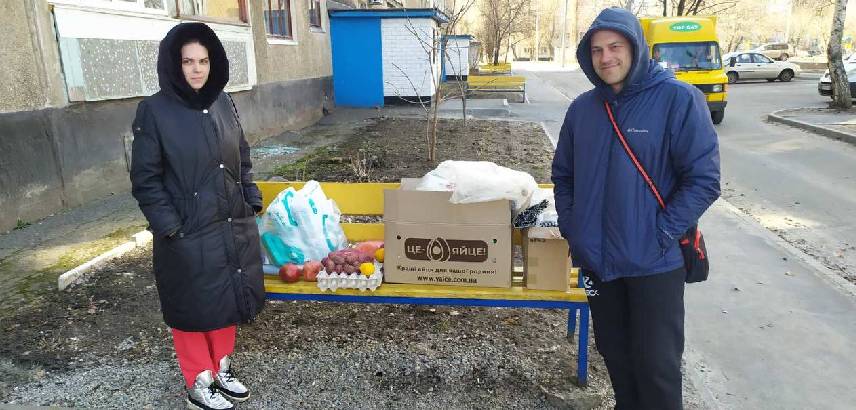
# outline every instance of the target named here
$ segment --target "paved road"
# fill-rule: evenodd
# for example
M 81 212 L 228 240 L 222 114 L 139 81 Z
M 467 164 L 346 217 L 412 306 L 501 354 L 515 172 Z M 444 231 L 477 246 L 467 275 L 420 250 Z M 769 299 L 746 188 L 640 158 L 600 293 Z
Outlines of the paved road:
M 723 199 L 717 202 L 702 220 L 713 262 L 710 281 L 687 287 L 687 352 L 685 356 L 690 378 L 710 408 L 769 409 L 856 408 L 856 391 L 850 383 L 856 364 L 856 286 L 841 277 L 856 274 L 856 166 L 856 147 L 765 121 L 766 113 L 785 108 L 823 105 L 827 101 L 816 94 L 816 79 L 808 78 L 786 83 L 740 83 L 729 87 L 729 103 L 724 123 L 716 128 L 720 136 L 723 176 Z M 571 99 L 588 86 L 584 76 L 579 72 L 526 72 Z

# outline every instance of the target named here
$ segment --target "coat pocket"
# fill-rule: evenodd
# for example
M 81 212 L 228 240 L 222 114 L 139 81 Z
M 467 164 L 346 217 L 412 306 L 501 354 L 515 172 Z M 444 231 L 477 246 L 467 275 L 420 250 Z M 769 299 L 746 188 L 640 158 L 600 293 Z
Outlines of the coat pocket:
M 193 195 L 190 196 L 177 198 L 173 200 L 173 204 L 181 220 L 181 225 L 180 232 L 186 235 L 189 235 L 198 229 L 197 200 L 197 196 Z
M 184 310 L 183 304 L 188 294 L 193 292 L 195 283 L 203 273 L 202 264 L 202 250 L 198 241 L 191 237 L 177 238 L 169 238 L 157 239 L 154 244 L 153 261 L 157 286 L 162 307 L 165 315 L 178 311 Z

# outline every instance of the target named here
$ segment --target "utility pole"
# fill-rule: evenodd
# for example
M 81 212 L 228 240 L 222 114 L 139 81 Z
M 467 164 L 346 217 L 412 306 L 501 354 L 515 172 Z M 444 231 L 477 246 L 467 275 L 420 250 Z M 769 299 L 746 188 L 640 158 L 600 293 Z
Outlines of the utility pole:
M 792 0 L 787 0 L 787 7 L 786 11 L 787 15 L 786 22 L 786 29 L 784 39 L 784 43 L 789 43 L 790 37 L 791 25 L 792 15 L 792 11 L 793 7 Z
M 566 52 L 567 22 L 567 18 L 568 0 L 563 0 L 562 17 L 562 22 L 561 55 L 561 67 L 565 67 L 566 61 Z
M 539 19 L 540 15 L 539 8 L 536 4 L 535 13 L 535 44 L 534 42 L 535 47 L 534 51 L 535 61 L 539 61 L 540 41 Z

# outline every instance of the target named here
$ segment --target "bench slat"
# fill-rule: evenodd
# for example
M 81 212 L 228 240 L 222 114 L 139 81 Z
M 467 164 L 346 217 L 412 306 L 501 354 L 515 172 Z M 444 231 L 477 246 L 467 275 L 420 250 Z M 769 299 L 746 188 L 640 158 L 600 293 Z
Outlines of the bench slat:
M 521 287 L 503 288 L 470 287 L 435 285 L 425 285 L 384 283 L 373 292 L 354 289 L 338 289 L 334 292 L 322 291 L 318 288 L 316 283 L 301 281 L 293 283 L 286 283 L 277 278 L 270 276 L 265 276 L 265 289 L 268 293 L 291 294 L 326 294 L 360 296 L 419 298 L 474 299 L 485 300 L 528 300 L 570 302 L 580 302 L 584 303 L 587 301 L 584 289 L 576 288 L 567 292 L 526 289 Z
M 349 241 L 353 242 L 357 242 L 371 240 L 384 240 L 384 223 L 341 223 L 342 228 Z
M 327 197 L 334 200 L 342 213 L 352 215 L 383 215 L 383 189 L 396 189 L 401 185 L 397 183 L 352 183 L 322 182 L 321 187 Z M 256 182 L 262 192 L 263 200 L 263 205 L 265 209 L 271 201 L 283 190 L 289 187 L 293 187 L 298 190 L 304 186 L 305 182 L 275 182 L 266 181 L 262 182 Z

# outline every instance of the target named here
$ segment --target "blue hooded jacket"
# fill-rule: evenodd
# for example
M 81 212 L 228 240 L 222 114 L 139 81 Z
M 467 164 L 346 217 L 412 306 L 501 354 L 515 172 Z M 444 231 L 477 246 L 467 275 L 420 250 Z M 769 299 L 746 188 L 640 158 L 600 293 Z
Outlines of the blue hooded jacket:
M 623 9 L 611 8 L 601 12 L 579 44 L 577 56 L 581 69 L 596 88 L 582 94 L 571 103 L 564 120 L 552 165 L 552 176 L 560 231 L 569 242 L 574 266 L 593 271 L 604 281 L 625 277 L 645 276 L 674 270 L 684 266 L 678 240 L 720 195 L 720 172 L 718 142 L 704 95 L 693 86 L 676 80 L 673 74 L 651 60 L 640 24 L 634 15 Z M 590 50 L 590 41 L 594 32 L 607 29 L 620 33 L 631 42 L 633 61 L 622 90 L 617 94 L 594 71 Z M 604 107 L 604 101 L 610 104 L 619 127 L 642 165 L 653 180 L 666 204 L 663 210 L 619 142 Z

